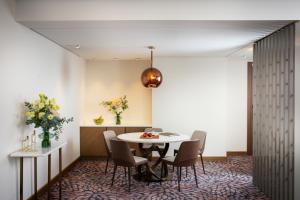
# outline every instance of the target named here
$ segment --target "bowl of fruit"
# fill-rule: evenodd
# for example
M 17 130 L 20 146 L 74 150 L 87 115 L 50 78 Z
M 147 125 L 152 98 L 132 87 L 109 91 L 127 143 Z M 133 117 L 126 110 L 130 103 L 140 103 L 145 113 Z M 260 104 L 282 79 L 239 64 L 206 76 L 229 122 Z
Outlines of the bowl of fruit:
M 98 116 L 100 117 L 94 119 L 94 123 L 97 125 L 101 125 L 102 124 L 104 120 L 102 116 Z
M 145 132 L 139 137 L 142 139 L 157 139 L 160 137 L 158 136 L 160 135 L 149 132 Z

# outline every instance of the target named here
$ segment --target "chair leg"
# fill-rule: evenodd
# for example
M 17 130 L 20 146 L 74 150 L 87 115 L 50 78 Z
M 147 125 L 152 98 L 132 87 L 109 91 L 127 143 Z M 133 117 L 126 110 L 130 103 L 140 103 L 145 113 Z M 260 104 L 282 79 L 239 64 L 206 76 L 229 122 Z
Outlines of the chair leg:
M 204 164 L 202 154 L 200 154 L 201 161 L 204 174 L 205 174 Z
M 175 157 L 176 154 L 175 149 L 173 154 Z M 174 164 L 173 166 L 173 173 L 174 171 Z
M 182 167 L 180 167 L 180 180 L 181 182 L 182 174 Z
M 130 193 L 131 183 L 131 167 L 128 167 L 128 180 L 129 184 L 128 182 L 129 186 L 129 191 Z
M 177 174 L 178 188 L 179 193 L 180 191 L 180 174 L 179 167 L 177 167 Z
M 164 163 L 162 161 L 161 166 L 161 174 L 160 179 L 161 177 L 160 184 L 161 185 L 162 185 L 162 181 L 163 171 Z
M 196 170 L 195 165 L 193 163 L 193 167 L 195 179 L 197 188 L 198 188 L 198 184 Z
M 186 167 L 186 178 L 188 174 L 188 167 Z
M 117 165 L 116 164 L 114 165 L 113 174 L 111 186 L 113 186 L 115 175 L 117 169 Z
M 125 179 L 127 174 L 126 167 L 124 167 Z
M 147 186 L 151 185 L 150 184 L 150 180 L 148 178 L 150 172 L 148 171 L 150 171 L 150 167 L 148 163 L 146 165 L 145 163 L 146 169 L 146 176 Z
M 110 155 L 109 157 L 108 155 L 106 163 L 105 174 L 107 173 L 108 164 L 110 159 Z

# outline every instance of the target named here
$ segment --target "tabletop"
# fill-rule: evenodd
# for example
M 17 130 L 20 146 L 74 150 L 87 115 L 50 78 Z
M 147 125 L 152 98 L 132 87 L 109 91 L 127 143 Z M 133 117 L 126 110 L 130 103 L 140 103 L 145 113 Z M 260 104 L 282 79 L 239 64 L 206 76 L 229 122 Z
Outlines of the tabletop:
M 136 143 L 154 143 L 158 144 L 167 143 L 179 142 L 186 141 L 190 139 L 190 136 L 181 134 L 174 133 L 160 132 L 154 133 L 159 135 L 159 138 L 148 139 L 144 138 L 140 138 L 140 136 L 145 132 L 135 132 L 133 133 L 126 133 L 118 135 L 118 137 L 119 139 L 127 142 Z
M 42 148 L 40 144 L 36 144 L 32 146 L 25 149 L 21 149 L 14 152 L 10 154 L 10 157 L 43 157 L 48 155 L 52 153 L 52 152 L 57 150 L 67 144 L 67 143 L 63 141 L 58 141 L 60 142 L 53 142 L 51 143 L 51 147 L 47 148 Z

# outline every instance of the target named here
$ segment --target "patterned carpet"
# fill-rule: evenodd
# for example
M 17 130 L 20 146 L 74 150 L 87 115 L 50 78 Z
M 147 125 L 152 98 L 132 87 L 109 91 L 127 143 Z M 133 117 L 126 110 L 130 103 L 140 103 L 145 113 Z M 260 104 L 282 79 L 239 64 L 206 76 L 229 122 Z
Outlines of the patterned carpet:
M 251 157 L 232 157 L 225 161 L 220 161 L 216 162 L 208 161 L 205 162 L 206 174 L 203 174 L 200 162 L 196 165 L 197 169 L 199 188 L 196 187 L 194 177 L 191 169 L 189 169 L 188 176 L 185 176 L 185 170 L 183 171 L 181 185 L 181 193 L 177 189 L 177 181 L 175 173 L 171 180 L 162 183 L 162 186 L 158 183 L 150 183 L 149 187 L 146 183 L 132 179 L 132 183 L 131 192 L 128 192 L 127 182 L 125 182 L 124 171 L 121 167 L 117 172 L 114 186 L 110 187 L 111 179 L 112 165 L 110 165 L 108 174 L 104 175 L 105 162 L 97 160 L 80 160 L 71 171 L 64 175 L 62 183 L 63 191 L 63 199 L 74 200 L 82 200 L 89 199 L 93 200 L 108 199 L 140 199 L 144 200 L 167 199 L 194 199 L 217 200 L 230 199 L 228 200 L 256 199 L 269 199 L 252 184 L 252 177 L 251 175 L 252 161 Z M 51 188 L 51 199 L 58 199 L 58 183 Z M 43 194 L 41 199 L 46 199 L 46 194 Z M 171 168 L 169 174 L 173 174 Z

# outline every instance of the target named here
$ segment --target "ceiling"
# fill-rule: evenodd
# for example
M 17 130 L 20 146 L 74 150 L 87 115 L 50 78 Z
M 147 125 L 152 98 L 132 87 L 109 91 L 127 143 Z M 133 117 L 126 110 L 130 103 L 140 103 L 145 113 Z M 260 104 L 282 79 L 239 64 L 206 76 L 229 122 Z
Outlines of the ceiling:
M 66 22 L 62 21 L 48 22 L 27 22 L 23 24 L 53 41 L 86 59 L 149 59 L 149 50 L 145 47 L 152 45 L 156 47 L 155 56 L 227 56 L 234 55 L 250 57 L 248 45 L 290 23 L 290 21 L 201 21 L 197 20 L 193 21 L 148 21 L 70 21 Z M 247 49 L 248 54 L 244 56 L 243 49 Z M 75 47 L 80 44 L 80 48 Z

